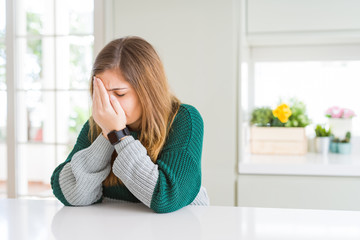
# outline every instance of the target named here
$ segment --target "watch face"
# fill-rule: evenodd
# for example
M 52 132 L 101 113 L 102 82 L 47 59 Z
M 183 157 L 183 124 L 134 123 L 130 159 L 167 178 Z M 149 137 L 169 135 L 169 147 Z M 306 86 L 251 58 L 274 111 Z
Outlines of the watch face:
M 108 138 L 111 144 L 116 144 L 121 141 L 121 137 L 122 139 L 125 135 L 126 136 L 130 135 L 130 130 L 129 132 L 128 128 L 124 128 L 126 129 L 123 129 L 119 131 L 114 130 L 112 131 L 108 134 Z
M 111 144 L 113 144 L 117 143 L 120 139 L 118 139 L 118 137 L 116 133 L 116 131 L 113 131 L 108 134 L 108 138 Z

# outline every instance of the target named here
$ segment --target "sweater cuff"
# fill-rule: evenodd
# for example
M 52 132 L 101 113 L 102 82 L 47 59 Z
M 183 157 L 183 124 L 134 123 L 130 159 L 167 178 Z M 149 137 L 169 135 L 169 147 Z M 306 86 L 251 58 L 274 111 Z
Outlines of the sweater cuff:
M 110 142 L 101 134 L 100 134 L 91 145 L 87 148 L 82 150 L 75 153 L 72 159 L 72 168 L 74 172 L 82 172 L 85 168 L 87 172 L 97 172 L 103 170 L 111 160 L 111 156 L 114 149 Z M 80 154 L 83 157 L 75 157 Z M 86 154 L 82 153 L 86 151 Z
M 115 144 L 115 148 L 118 154 L 117 158 L 114 163 L 113 167 L 113 171 L 116 176 L 120 178 L 131 193 L 147 206 L 150 207 L 151 202 L 153 193 L 158 180 L 159 174 L 158 166 L 152 162 L 150 158 L 147 154 L 147 150 L 138 140 L 134 140 L 133 136 L 129 136 L 116 145 Z
M 130 136 L 128 136 L 115 145 L 114 146 L 114 147 L 117 152 L 118 153 L 124 149 L 127 145 L 134 141 L 135 141 L 134 137 L 129 135 Z

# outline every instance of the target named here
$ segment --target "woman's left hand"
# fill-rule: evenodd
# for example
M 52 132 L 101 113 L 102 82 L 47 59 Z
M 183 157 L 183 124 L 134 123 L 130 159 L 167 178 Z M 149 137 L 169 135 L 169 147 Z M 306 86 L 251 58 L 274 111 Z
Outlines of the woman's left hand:
M 108 133 L 114 130 L 118 131 L 126 127 L 126 118 L 125 113 L 115 96 L 108 94 L 102 81 L 98 78 L 94 77 L 93 84 L 93 98 L 92 115 L 95 121 L 100 127 L 105 138 L 107 138 Z

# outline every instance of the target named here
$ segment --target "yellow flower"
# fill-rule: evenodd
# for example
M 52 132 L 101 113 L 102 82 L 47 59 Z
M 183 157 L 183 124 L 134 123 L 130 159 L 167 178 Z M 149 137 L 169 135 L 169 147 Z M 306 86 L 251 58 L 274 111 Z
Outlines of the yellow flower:
M 273 111 L 273 115 L 279 119 L 282 123 L 286 123 L 287 122 L 289 117 L 290 117 L 292 113 L 288 105 L 286 104 L 281 104 L 274 110 Z

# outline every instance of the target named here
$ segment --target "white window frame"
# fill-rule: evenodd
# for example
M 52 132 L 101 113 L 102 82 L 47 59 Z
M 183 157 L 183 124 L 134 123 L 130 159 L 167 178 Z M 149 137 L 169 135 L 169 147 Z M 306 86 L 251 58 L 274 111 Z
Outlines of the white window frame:
M 7 147 L 7 198 L 15 198 L 19 197 L 19 174 L 18 169 L 19 160 L 17 132 L 16 125 L 17 127 L 17 102 L 16 95 L 18 90 L 17 81 L 14 80 L 18 78 L 16 71 L 16 61 L 15 57 L 17 53 L 16 44 L 15 16 L 17 0 L 6 0 L 6 57 L 6 69 L 7 101 L 7 120 L 6 133 L 7 137 L 6 141 Z M 104 12 L 105 0 L 94 0 L 94 33 L 93 31 L 94 39 L 94 56 L 101 49 L 104 44 Z M 56 92 L 56 85 L 55 90 Z

